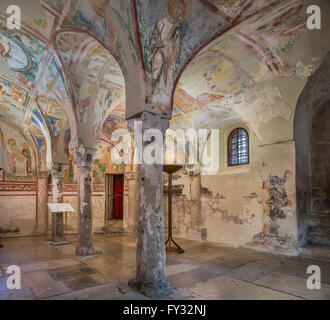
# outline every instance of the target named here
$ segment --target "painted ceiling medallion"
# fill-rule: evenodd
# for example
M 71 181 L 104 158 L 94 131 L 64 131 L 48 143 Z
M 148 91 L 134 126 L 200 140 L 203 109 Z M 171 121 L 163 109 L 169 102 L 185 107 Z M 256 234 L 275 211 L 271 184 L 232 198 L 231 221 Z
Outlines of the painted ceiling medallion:
M 2 68 L 5 63 L 11 69 L 18 72 L 25 72 L 32 68 L 32 62 L 31 58 L 29 54 L 23 45 L 16 40 L 3 34 L 0 34 L 0 63 Z M 3 69 L 6 70 L 6 68 Z

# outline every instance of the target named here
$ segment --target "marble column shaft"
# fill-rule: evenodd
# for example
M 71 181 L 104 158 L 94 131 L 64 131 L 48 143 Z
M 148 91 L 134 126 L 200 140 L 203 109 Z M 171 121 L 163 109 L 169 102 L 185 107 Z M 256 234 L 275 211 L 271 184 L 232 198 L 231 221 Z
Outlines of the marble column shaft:
M 92 207 L 92 168 L 96 151 L 95 149 L 90 149 L 84 148 L 83 154 L 80 152 L 75 151 L 75 159 L 77 168 L 78 176 L 78 191 L 77 204 L 78 226 L 79 239 L 78 240 L 78 245 L 76 249 L 76 254 L 80 256 L 86 256 L 91 255 L 96 253 L 96 251 L 93 247 L 93 235 L 92 220 L 93 216 Z
M 149 164 L 143 163 L 138 166 L 137 199 L 136 237 L 137 241 L 136 274 L 136 279 L 131 281 L 130 284 L 150 296 L 160 295 L 169 288 L 165 273 L 166 256 L 164 226 L 164 208 L 163 185 L 163 164 Z M 169 121 L 149 112 L 144 112 L 141 118 L 135 120 L 142 120 L 143 132 L 151 128 L 160 130 L 164 136 L 164 134 L 169 125 Z M 142 153 L 150 143 L 151 142 L 143 142 L 142 147 Z M 131 130 L 134 125 L 134 121 L 132 118 L 129 123 Z
M 51 171 L 52 179 L 52 203 L 63 203 L 63 182 L 64 174 L 67 169 L 67 165 L 61 164 L 54 164 Z M 63 211 L 58 213 L 52 213 L 52 240 L 57 242 L 64 241 L 64 230 Z
M 48 189 L 49 182 L 50 172 L 40 172 L 38 178 L 38 200 L 37 221 L 37 233 L 40 234 L 46 234 L 48 229 L 48 195 L 49 187 Z

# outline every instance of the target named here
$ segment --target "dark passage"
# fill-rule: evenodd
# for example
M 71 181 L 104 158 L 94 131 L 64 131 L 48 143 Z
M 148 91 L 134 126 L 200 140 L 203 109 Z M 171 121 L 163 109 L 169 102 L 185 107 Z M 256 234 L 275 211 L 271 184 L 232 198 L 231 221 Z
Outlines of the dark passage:
M 311 244 L 322 245 L 330 245 L 330 139 L 330 102 L 328 102 L 320 107 L 313 120 L 312 135 L 312 172 L 311 189 L 312 193 L 311 214 L 309 222 L 309 241 Z

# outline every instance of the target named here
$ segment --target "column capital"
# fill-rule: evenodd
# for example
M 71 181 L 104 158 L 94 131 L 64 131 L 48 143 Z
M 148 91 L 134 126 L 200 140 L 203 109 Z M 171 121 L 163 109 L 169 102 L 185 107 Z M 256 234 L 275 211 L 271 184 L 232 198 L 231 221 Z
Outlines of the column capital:
M 38 179 L 49 179 L 49 178 L 51 174 L 51 172 L 49 171 L 39 171 L 38 175 Z
M 128 122 L 128 128 L 132 131 L 134 132 L 134 122 L 137 121 L 141 121 L 142 123 L 142 130 L 145 131 L 149 129 L 157 129 L 161 131 L 164 136 L 166 131 L 169 128 L 170 124 L 170 122 L 168 118 L 164 118 L 157 114 L 148 111 L 144 111 L 137 117 L 131 118 L 127 120 Z
M 84 167 L 90 167 L 92 166 L 94 162 L 94 158 L 97 151 L 97 149 L 85 147 L 83 146 L 79 146 L 72 149 L 74 156 L 77 168 Z
M 65 171 L 68 169 L 68 164 L 57 163 L 53 163 L 51 171 L 51 174 L 53 178 L 63 178 L 64 176 Z

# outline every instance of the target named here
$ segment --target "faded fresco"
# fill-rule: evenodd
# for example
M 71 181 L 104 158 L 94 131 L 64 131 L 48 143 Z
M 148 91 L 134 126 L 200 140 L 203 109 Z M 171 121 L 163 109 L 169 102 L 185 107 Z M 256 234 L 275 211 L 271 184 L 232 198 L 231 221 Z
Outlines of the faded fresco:
M 31 145 L 26 138 L 25 138 L 16 130 L 11 126 L 3 121 L 0 120 L 0 162 L 2 171 L 2 181 L 34 181 L 36 176 L 36 160 L 34 154 L 33 149 Z
M 92 178 L 93 184 L 104 185 L 105 183 L 105 174 L 123 174 L 124 172 L 125 166 L 123 162 L 115 161 L 111 153 L 111 149 L 116 148 L 116 145 L 101 141 L 98 146 L 98 150 L 96 154 L 94 163 L 92 169 Z M 64 178 L 64 183 L 69 184 L 77 184 L 77 168 L 75 162 L 74 156 L 69 155 L 68 169 L 65 173 Z
M 57 36 L 57 45 L 61 53 L 62 62 L 68 67 L 67 71 L 70 76 L 70 82 L 77 113 L 78 124 L 80 129 L 78 133 L 79 141 L 83 142 L 85 146 L 94 146 L 99 137 L 102 121 L 107 112 L 110 107 L 120 103 L 124 100 L 125 86 L 121 71 L 117 63 L 108 51 L 92 38 L 86 35 L 71 32 L 67 32 Z M 80 58 L 76 61 L 78 54 Z

